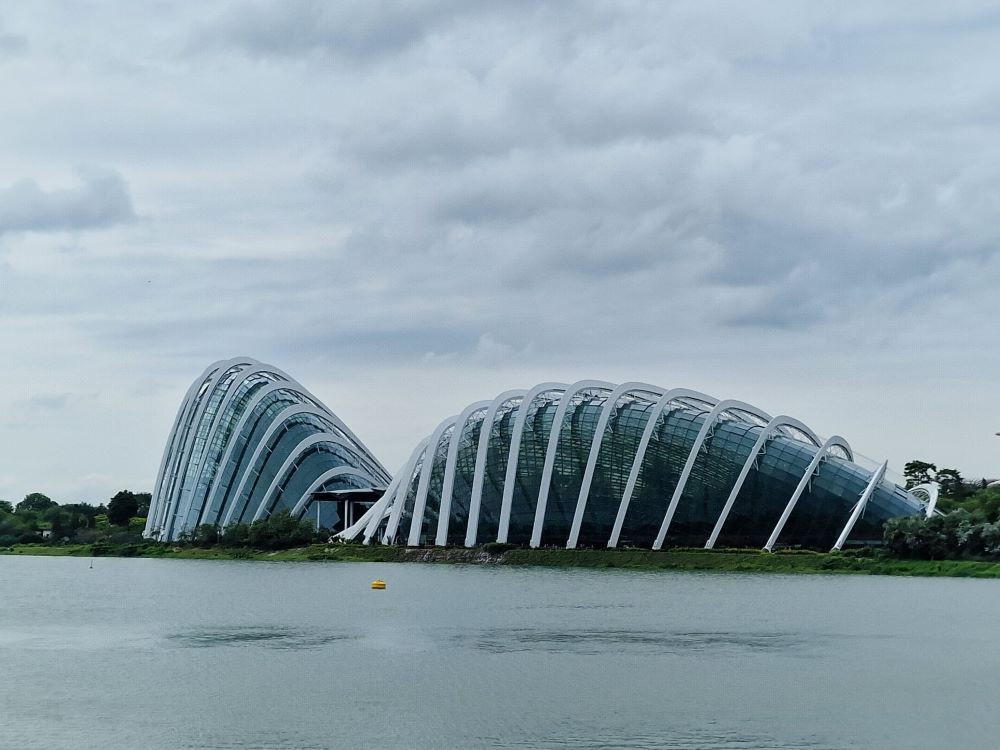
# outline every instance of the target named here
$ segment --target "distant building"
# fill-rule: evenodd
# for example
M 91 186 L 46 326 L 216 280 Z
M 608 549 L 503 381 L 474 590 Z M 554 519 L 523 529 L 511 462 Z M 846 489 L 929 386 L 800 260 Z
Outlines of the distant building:
M 595 547 L 734 546 L 827 548 L 880 541 L 886 519 L 925 513 L 929 504 L 886 478 L 884 466 L 867 468 L 856 462 L 851 446 L 841 437 L 822 439 L 800 421 L 784 416 L 772 417 L 754 406 L 685 389 L 667 389 L 645 383 L 545 383 L 476 403 L 444 421 L 418 445 L 394 479 L 351 431 L 315 397 L 279 370 L 246 357 L 214 363 L 193 383 L 182 404 L 164 454 L 145 534 L 171 540 L 204 524 L 246 523 L 283 510 L 343 530 L 340 538 L 408 545 L 475 545 L 493 541 L 535 546 Z M 356 493 L 371 502 L 358 520 L 348 498 Z
M 384 488 L 391 479 L 387 471 L 344 423 L 301 385 L 280 370 L 250 358 L 238 358 L 214 363 L 193 383 L 181 405 L 169 437 L 154 490 L 144 535 L 171 541 L 203 524 L 226 525 L 251 522 L 285 510 L 302 517 L 307 511 L 312 493 L 351 489 Z M 335 505 L 324 509 L 322 523 L 334 526 L 339 522 Z

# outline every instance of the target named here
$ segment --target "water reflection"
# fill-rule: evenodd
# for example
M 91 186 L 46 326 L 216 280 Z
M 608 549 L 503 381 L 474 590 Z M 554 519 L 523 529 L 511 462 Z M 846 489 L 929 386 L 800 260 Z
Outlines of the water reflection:
M 234 646 L 259 646 L 268 648 L 297 650 L 318 648 L 335 642 L 353 639 L 358 635 L 331 630 L 306 629 L 282 626 L 232 626 L 230 627 L 200 628 L 171 633 L 166 636 L 167 640 L 178 646 L 190 648 L 208 648 Z
M 815 649 L 821 636 L 812 635 L 807 639 L 800 634 L 772 631 L 749 632 L 713 631 L 698 632 L 615 629 L 577 629 L 525 628 L 493 628 L 474 633 L 463 633 L 455 636 L 455 642 L 492 653 L 538 650 L 584 654 L 621 653 L 633 650 L 648 654 L 653 653 L 674 654 L 711 651 L 777 652 L 801 650 L 808 643 L 810 650 Z
M 833 745 L 810 738 L 792 739 L 722 730 L 711 726 L 701 730 L 672 730 L 668 733 L 615 735 L 598 732 L 576 733 L 568 732 L 559 736 L 540 740 L 536 738 L 522 741 L 500 741 L 496 738 L 484 738 L 484 742 L 491 747 L 502 748 L 538 748 L 542 750 L 655 750 L 741 750 L 842 750 L 846 745 Z

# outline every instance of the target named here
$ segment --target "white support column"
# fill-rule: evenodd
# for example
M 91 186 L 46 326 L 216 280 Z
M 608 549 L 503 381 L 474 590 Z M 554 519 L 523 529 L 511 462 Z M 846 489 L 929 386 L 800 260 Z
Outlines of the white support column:
M 181 464 L 187 439 L 200 404 L 222 368 L 227 364 L 228 360 L 223 360 L 215 363 L 208 368 L 199 380 L 196 380 L 189 392 L 188 401 L 183 417 L 177 426 L 176 434 L 172 437 L 170 458 L 159 484 L 159 488 L 154 499 L 157 503 L 155 523 L 161 541 L 169 539 L 167 526 L 172 507 L 173 491 L 177 476 L 181 469 Z
M 569 386 L 564 383 L 549 382 L 541 384 L 531 389 L 523 399 L 513 428 L 505 477 L 498 532 L 497 543 L 507 543 L 513 498 L 516 482 L 520 446 L 528 413 L 537 398 L 548 393 L 565 391 Z
M 925 503 L 925 517 L 929 518 L 933 516 L 939 496 L 939 486 L 935 483 L 927 483 L 915 486 L 907 490 L 908 494 Z
M 417 445 L 399 476 L 399 486 L 396 492 L 396 498 L 393 504 L 392 511 L 382 540 L 384 544 L 390 543 L 396 536 L 400 519 L 409 489 L 412 482 L 416 464 L 420 459 L 421 455 L 426 451 L 430 437 L 428 436 Z
M 696 461 L 707 438 L 722 415 L 728 410 L 738 410 L 752 414 L 766 422 L 770 421 L 771 417 L 753 406 L 740 401 L 732 400 L 724 400 L 716 405 L 706 418 L 692 446 L 668 506 L 662 523 L 652 548 L 656 550 L 661 549 L 664 542 L 674 515 Z
M 453 497 L 455 474 L 457 467 L 457 458 L 462 436 L 470 419 L 477 413 L 489 408 L 491 401 L 481 401 L 470 405 L 458 416 L 449 446 L 443 479 L 438 522 L 435 541 L 436 546 L 446 546 L 450 522 L 450 516 Z
M 391 505 L 392 498 L 398 483 L 398 477 L 393 479 L 385 490 L 381 498 L 349 527 L 337 534 L 334 538 L 346 540 L 354 540 L 361 532 L 366 532 L 373 519 L 377 518 L 376 524 L 384 518 L 387 510 Z M 367 543 L 367 537 L 364 542 Z
M 249 364 L 245 358 L 234 358 L 224 362 L 213 376 L 200 398 L 196 398 L 196 408 L 192 418 L 186 428 L 184 442 L 175 471 L 172 475 L 168 493 L 168 507 L 164 519 L 165 539 L 175 539 L 175 527 L 177 518 L 180 514 L 179 504 L 187 473 L 189 461 L 204 414 L 215 391 L 230 372 L 236 368 Z
M 459 415 L 453 415 L 443 421 L 435 430 L 430 437 L 421 472 L 416 494 L 413 512 L 411 520 L 407 545 L 413 547 L 419 546 L 430 480 L 441 440 L 444 433 L 451 426 L 452 431 L 448 438 L 449 446 L 454 434 L 454 427 Z
M 841 549 L 847 540 L 857 521 L 862 514 L 871 496 L 884 477 L 889 463 L 886 461 L 874 472 L 870 481 L 865 489 L 862 493 L 858 502 L 855 506 L 848 521 L 833 547 L 833 550 L 837 551 Z
M 158 517 L 163 499 L 161 494 L 164 475 L 166 474 L 168 465 L 172 463 L 175 447 L 182 422 L 189 409 L 194 395 L 197 391 L 199 385 L 211 371 L 211 367 L 205 370 L 200 377 L 193 382 L 186 393 L 177 412 L 173 425 L 168 437 L 151 497 L 151 503 L 147 515 L 147 522 L 142 536 L 150 537 L 154 530 L 159 530 Z
M 565 390 L 559 402 L 550 431 L 536 505 L 530 545 L 533 549 L 540 546 L 546 508 L 562 425 L 573 400 L 578 394 L 590 391 L 604 391 L 610 393 L 614 391 L 615 385 L 606 381 L 590 380 L 576 382 Z
M 810 438 L 814 447 L 819 447 L 821 442 L 814 432 L 804 424 L 792 418 L 785 416 L 778 416 L 771 420 L 769 424 L 762 430 L 747 459 L 731 491 L 709 538 L 705 545 L 705 549 L 713 549 L 717 541 L 723 527 L 749 473 L 758 460 L 770 440 L 778 435 L 778 429 L 783 426 L 793 427 Z
M 671 410 L 670 405 L 680 399 L 687 399 L 699 401 L 710 406 L 717 404 L 718 400 L 708 395 L 687 389 L 680 388 L 667 391 L 658 401 L 651 411 L 638 447 L 618 510 L 611 535 L 607 547 L 612 548 L 617 547 L 624 522 L 645 456 L 648 446 L 660 417 L 663 413 Z
M 763 549 L 770 552 L 776 544 L 781 533 L 797 502 L 811 481 L 818 468 L 833 446 L 838 446 L 850 451 L 849 446 L 845 440 L 838 436 L 832 436 L 819 449 L 805 471 L 795 491 L 789 500 L 776 525 Z
M 238 372 L 227 388 L 226 393 L 212 418 L 211 424 L 207 432 L 194 474 L 193 484 L 183 487 L 181 499 L 181 507 L 186 509 L 178 514 L 185 519 L 183 523 L 188 524 L 190 515 L 195 515 L 195 520 L 191 527 L 195 528 L 201 523 L 207 503 L 207 494 L 200 497 L 194 497 L 203 476 L 207 462 L 209 461 L 213 442 L 225 414 L 241 386 L 248 380 L 257 375 L 277 375 L 268 366 L 251 358 L 246 358 L 247 367 Z M 220 446 L 220 453 L 224 452 L 224 446 Z
M 512 401 L 523 399 L 527 391 L 520 389 L 507 391 L 499 395 L 490 405 L 484 417 L 482 429 L 480 433 L 470 502 L 469 517 L 465 540 L 465 547 L 472 547 L 476 545 L 484 481 L 492 430 L 498 413 L 501 408 Z
M 569 550 L 577 546 L 580 532 L 598 459 L 609 421 L 618 408 L 618 401 L 628 396 L 638 394 L 647 394 L 658 398 L 664 395 L 664 390 L 656 386 L 639 382 L 627 382 L 617 387 L 608 397 L 603 408 L 597 424 L 577 501 L 569 537 L 566 545 Z

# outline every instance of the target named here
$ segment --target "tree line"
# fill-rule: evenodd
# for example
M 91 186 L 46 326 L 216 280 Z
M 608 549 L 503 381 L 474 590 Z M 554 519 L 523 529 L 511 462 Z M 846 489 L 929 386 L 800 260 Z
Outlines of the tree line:
M 0 546 L 45 542 L 50 543 L 91 543 L 99 541 L 126 542 L 141 539 L 151 499 L 150 494 L 121 490 L 107 501 L 98 505 L 86 503 L 60 504 L 40 492 L 31 493 L 15 505 L 8 501 L 0 500 Z
M 1000 560 L 1000 487 L 990 487 L 986 479 L 972 482 L 964 480 L 958 470 L 937 467 L 934 463 L 916 460 L 906 464 L 904 471 L 908 488 L 931 483 L 937 484 L 939 491 L 938 510 L 942 512 L 929 518 L 913 517 L 892 519 L 885 524 L 884 535 L 887 550 L 897 557 L 912 559 L 951 559 Z

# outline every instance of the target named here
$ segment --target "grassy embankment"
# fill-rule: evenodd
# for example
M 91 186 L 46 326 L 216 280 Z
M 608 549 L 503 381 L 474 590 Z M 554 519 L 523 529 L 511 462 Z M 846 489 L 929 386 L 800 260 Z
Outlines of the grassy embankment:
M 148 557 L 221 560 L 378 562 L 423 562 L 513 565 L 610 569 L 739 572 L 766 573 L 855 574 L 1000 578 L 1000 562 L 904 560 L 885 557 L 883 552 L 868 557 L 851 554 L 790 551 L 767 553 L 755 550 L 720 550 L 676 549 L 660 551 L 632 549 L 610 550 L 513 549 L 410 549 L 395 547 L 348 545 L 318 545 L 272 552 L 239 548 L 201 548 L 151 544 L 110 546 L 76 545 L 57 546 L 21 545 L 0 549 L 0 555 L 43 555 Z

